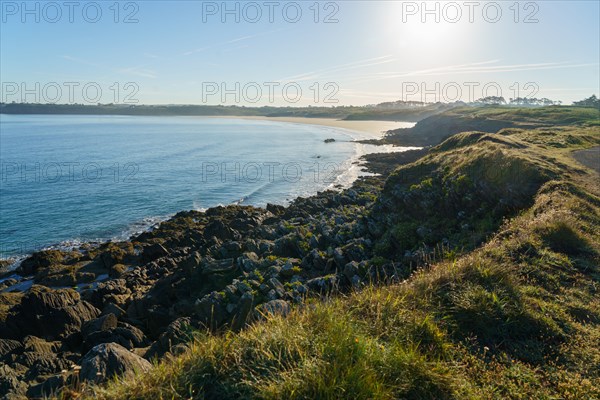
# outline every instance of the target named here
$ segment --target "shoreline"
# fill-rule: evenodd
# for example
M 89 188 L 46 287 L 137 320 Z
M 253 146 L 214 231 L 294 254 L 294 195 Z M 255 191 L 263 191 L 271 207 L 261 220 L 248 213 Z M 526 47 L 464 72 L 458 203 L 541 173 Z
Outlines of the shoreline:
M 408 128 L 413 126 L 417 123 L 405 121 L 364 120 L 343 120 L 332 118 L 287 117 L 250 116 L 208 116 L 206 117 L 193 117 L 197 118 L 240 119 L 243 120 L 266 121 L 281 122 L 299 124 L 303 124 L 323 126 L 342 129 L 369 135 L 376 135 L 379 140 L 387 131 L 400 128 Z M 370 137 L 370 139 L 374 139 L 375 137 Z
M 326 191 L 331 190 L 339 192 L 352 186 L 362 176 L 372 176 L 360 158 L 370 154 L 399 152 L 418 149 L 413 147 L 378 144 L 369 144 L 361 143 L 362 140 L 369 139 L 377 140 L 382 138 L 387 130 L 413 126 L 415 123 L 403 121 L 346 121 L 333 118 L 283 117 L 251 116 L 192 116 L 188 118 L 227 119 L 275 122 L 289 124 L 301 124 L 327 127 L 339 130 L 367 136 L 359 138 L 354 137 L 351 141 L 357 145 L 356 154 L 347 160 L 348 164 L 346 170 L 341 173 L 334 182 L 322 190 Z M 182 209 L 160 218 L 154 217 L 145 217 L 154 219 L 150 224 L 140 229 L 132 230 L 123 235 L 119 235 L 105 239 L 99 238 L 88 240 L 69 239 L 63 242 L 51 244 L 26 253 L 5 257 L 0 257 L 0 277 L 5 277 L 16 270 L 19 266 L 21 261 L 40 251 L 51 250 L 66 251 L 89 246 L 93 248 L 109 242 L 129 241 L 139 235 L 151 231 L 164 222 L 168 221 L 180 212 L 193 211 L 189 209 Z M 301 196 L 295 196 L 288 203 L 280 205 L 287 207 Z M 236 202 L 223 206 L 236 205 L 247 205 Z M 308 196 L 309 197 L 318 195 L 321 190 Z M 346 182 L 340 178 L 351 176 Z M 381 151 L 371 151 L 378 147 Z M 373 147 L 367 151 L 365 147 Z

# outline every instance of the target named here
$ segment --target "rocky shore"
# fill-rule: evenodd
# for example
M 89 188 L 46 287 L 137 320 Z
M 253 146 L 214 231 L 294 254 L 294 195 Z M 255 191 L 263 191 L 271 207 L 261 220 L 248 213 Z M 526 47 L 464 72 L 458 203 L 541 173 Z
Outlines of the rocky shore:
M 416 268 L 435 262 L 436 254 L 450 260 L 477 248 L 509 218 L 532 206 L 536 194 L 545 184 L 565 173 L 584 175 L 583 167 L 568 166 L 571 159 L 536 143 L 546 137 L 545 123 L 537 130 L 530 130 L 526 124 L 517 129 L 494 121 L 479 124 L 500 127 L 498 133 L 462 132 L 431 148 L 400 153 L 366 155 L 363 159 L 369 171 L 380 175 L 360 178 L 348 190 L 323 192 L 308 198 L 299 198 L 287 207 L 272 205 L 262 208 L 234 205 L 179 213 L 156 228 L 121 242 L 110 242 L 67 251 L 43 250 L 22 261 L 17 270 L 0 277 L 0 399 L 39 398 L 65 388 L 80 390 L 86 385 L 105 382 L 116 375 L 128 375 L 153 368 L 154 361 L 187 352 L 189 341 L 198 330 L 219 333 L 239 330 L 271 314 L 286 315 L 294 308 L 308 307 L 311 299 L 352 291 L 371 284 L 396 282 L 408 278 Z M 597 129 L 585 125 L 561 127 L 562 131 L 552 137 L 551 149 L 597 146 Z M 422 134 L 419 123 L 412 131 L 402 131 L 401 136 Z M 457 116 L 449 115 L 445 125 L 454 126 Z
M 361 178 L 351 188 L 341 192 L 327 191 L 308 198 L 298 198 L 288 207 L 268 205 L 265 209 L 238 205 L 212 208 L 205 212 L 189 211 L 179 213 L 155 229 L 124 241 L 85 246 L 72 251 L 48 250 L 35 253 L 21 262 L 19 268 L 0 277 L 0 392 L 1 398 L 40 397 L 77 382 L 102 382 L 117 374 L 126 374 L 134 370 L 150 368 L 152 360 L 184 351 L 193 329 L 237 330 L 267 314 L 286 314 L 293 306 L 302 306 L 306 298 L 359 287 L 375 280 L 399 278 L 395 264 L 372 263 L 374 245 L 369 226 L 375 224 L 366 211 L 372 205 L 381 189 L 386 175 L 404 160 L 411 161 L 423 152 L 411 151 L 393 159 L 387 154 L 368 156 L 368 170 L 384 175 Z

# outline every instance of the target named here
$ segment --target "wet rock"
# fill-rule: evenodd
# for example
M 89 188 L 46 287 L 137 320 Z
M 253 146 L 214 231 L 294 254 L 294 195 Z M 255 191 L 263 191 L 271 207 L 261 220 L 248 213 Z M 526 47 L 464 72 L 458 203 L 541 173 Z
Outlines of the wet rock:
M 0 291 L 11 287 L 19 282 L 19 280 L 14 278 L 10 278 L 5 280 L 1 283 L 0 284 Z
M 80 379 L 83 381 L 89 381 L 97 383 L 104 382 L 116 375 L 121 376 L 131 376 L 138 372 L 147 372 L 153 367 L 147 360 L 133 353 L 116 343 L 104 343 L 94 347 L 82 358 L 81 362 Z

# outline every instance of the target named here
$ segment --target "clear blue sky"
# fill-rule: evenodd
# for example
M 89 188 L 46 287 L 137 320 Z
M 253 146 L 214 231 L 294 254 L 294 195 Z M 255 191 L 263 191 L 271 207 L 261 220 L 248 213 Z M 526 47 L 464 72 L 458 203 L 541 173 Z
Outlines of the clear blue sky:
M 427 2 L 430 9 L 438 8 L 438 13 L 423 15 L 422 2 L 380 1 L 352 1 L 318 2 L 318 23 L 313 1 L 257 3 L 228 2 L 226 7 L 239 10 L 239 22 L 235 21 L 236 13 L 223 15 L 223 2 L 181 1 L 142 1 L 126 2 L 98 1 L 103 16 L 96 18 L 96 7 L 88 2 L 75 2 L 71 23 L 70 9 L 58 0 L 61 16 L 46 2 L 26 2 L 30 14 L 21 3 L 2 0 L 0 76 L 3 86 L 2 101 L 20 100 L 22 86 L 16 94 L 13 83 L 31 88 L 54 82 L 63 88 L 58 103 L 69 103 L 67 82 L 77 82 L 80 86 L 74 88 L 75 101 L 81 101 L 83 84 L 94 82 L 102 91 L 100 102 L 124 102 L 124 96 L 133 91 L 130 81 L 140 90 L 131 97 L 143 104 L 221 104 L 221 87 L 215 95 L 207 93 L 222 84 L 235 91 L 236 82 L 250 91 L 241 94 L 239 105 L 270 105 L 267 82 L 273 82 L 274 105 L 315 105 L 315 88 L 320 89 L 316 104 L 326 105 L 324 97 L 328 94 L 341 105 L 361 105 L 393 100 L 453 100 L 460 88 L 463 100 L 496 94 L 494 87 L 500 88 L 504 97 L 526 96 L 536 89 L 535 97 L 546 97 L 568 103 L 599 92 L 600 10 L 598 1 L 552 1 L 518 2 L 515 9 L 514 1 L 480 2 L 473 10 L 459 0 L 460 20 L 456 8 L 444 2 Z M 287 83 L 299 84 L 303 92 L 297 103 L 289 102 L 295 93 L 294 87 L 284 98 L 282 86 Z M 57 96 L 51 86 L 40 100 Z M 236 104 L 234 94 L 226 96 L 225 104 Z M 263 15 L 257 23 L 255 4 Z M 130 13 L 135 23 L 123 23 Z M 260 98 L 254 88 L 257 84 L 263 90 Z M 296 3 L 303 14 L 296 20 Z M 32 102 L 35 96 L 31 93 L 25 100 Z M 120 90 L 117 98 L 114 85 L 115 81 Z M 323 20 L 333 13 L 329 24 Z M 503 15 L 497 17 L 498 4 Z M 257 104 L 245 101 L 258 98 Z M 425 99 L 423 89 L 430 91 Z

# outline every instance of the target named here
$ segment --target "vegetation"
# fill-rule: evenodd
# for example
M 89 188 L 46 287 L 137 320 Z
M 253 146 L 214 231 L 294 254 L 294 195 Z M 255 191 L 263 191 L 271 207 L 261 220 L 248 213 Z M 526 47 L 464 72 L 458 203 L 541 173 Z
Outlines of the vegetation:
M 599 99 L 594 95 L 593 95 L 588 98 L 584 99 L 583 100 L 574 102 L 573 105 L 581 107 L 593 107 L 599 109 L 600 109 L 600 99 Z
M 348 295 L 331 296 L 327 301 L 313 299 L 305 307 L 295 307 L 287 317 L 271 316 L 238 333 L 226 332 L 219 334 L 197 332 L 188 352 L 160 363 L 149 373 L 114 382 L 105 387 L 88 388 L 86 396 L 99 399 L 129 399 L 322 398 L 382 399 L 403 398 L 430 399 L 591 399 L 600 397 L 600 195 L 596 173 L 576 163 L 570 155 L 575 150 L 600 145 L 598 110 L 569 107 L 533 109 L 498 108 L 456 109 L 432 118 L 438 122 L 453 120 L 457 128 L 446 127 L 444 132 L 473 130 L 467 120 L 489 128 L 499 126 L 492 135 L 481 132 L 465 132 L 446 140 L 416 162 L 399 168 L 389 177 L 372 213 L 378 220 L 380 243 L 388 242 L 370 262 L 375 265 L 401 261 L 405 250 L 429 249 L 417 270 L 406 270 L 407 279 L 400 283 L 374 284 Z M 465 245 L 460 250 L 443 247 L 447 238 Z M 415 241 L 419 227 L 425 236 Z M 463 211 L 464 221 L 456 216 Z

